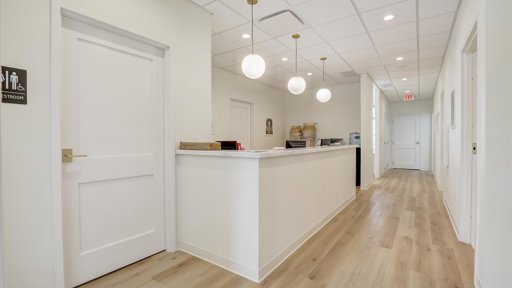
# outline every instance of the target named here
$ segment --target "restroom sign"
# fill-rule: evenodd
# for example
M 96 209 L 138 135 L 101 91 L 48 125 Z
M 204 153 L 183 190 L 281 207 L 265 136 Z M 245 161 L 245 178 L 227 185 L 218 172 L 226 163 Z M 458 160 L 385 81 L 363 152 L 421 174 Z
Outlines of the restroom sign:
M 412 94 L 407 94 L 405 95 L 404 96 L 404 101 L 413 101 L 414 99 L 414 95 Z
M 26 70 L 3 66 L 2 66 L 0 78 L 1 82 L 2 100 L 3 103 L 23 104 L 27 105 L 27 72 Z

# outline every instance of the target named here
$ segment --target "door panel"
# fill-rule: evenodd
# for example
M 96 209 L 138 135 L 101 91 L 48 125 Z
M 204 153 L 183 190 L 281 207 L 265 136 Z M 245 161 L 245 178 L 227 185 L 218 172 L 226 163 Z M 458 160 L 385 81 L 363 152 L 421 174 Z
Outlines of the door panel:
M 231 99 L 231 129 L 232 137 L 239 142 L 241 142 L 243 147 L 247 149 L 251 149 L 252 127 L 252 109 L 251 104 Z
M 394 116 L 393 131 L 393 150 L 394 168 L 409 169 L 419 169 L 420 159 L 419 138 L 420 140 L 420 125 L 418 116 Z
M 158 252 L 164 250 L 163 133 L 163 51 L 134 40 L 64 17 L 62 33 L 62 63 L 61 140 L 63 148 L 72 148 L 75 154 L 87 154 L 86 158 L 74 158 L 72 163 L 62 163 L 63 220 L 66 273 L 66 286 L 76 286 Z

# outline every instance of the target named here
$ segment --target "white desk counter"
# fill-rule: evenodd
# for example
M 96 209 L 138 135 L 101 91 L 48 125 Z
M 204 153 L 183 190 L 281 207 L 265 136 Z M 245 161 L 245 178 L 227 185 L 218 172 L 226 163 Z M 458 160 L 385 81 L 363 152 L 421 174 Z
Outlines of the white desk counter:
M 176 155 L 177 227 L 178 249 L 182 250 L 216 264 L 254 281 L 259 282 L 355 198 L 355 146 L 332 146 L 282 150 L 234 151 L 201 151 L 177 150 Z

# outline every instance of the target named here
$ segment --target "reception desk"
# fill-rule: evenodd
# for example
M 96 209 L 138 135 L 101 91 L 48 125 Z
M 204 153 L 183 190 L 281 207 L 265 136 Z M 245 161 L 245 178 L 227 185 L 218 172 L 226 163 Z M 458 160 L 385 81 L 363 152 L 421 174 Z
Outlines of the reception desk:
M 193 151 L 177 150 L 176 157 L 177 227 L 177 244 L 179 249 L 190 253 L 256 282 L 259 282 L 355 198 L 355 146 L 338 146 L 280 150 L 230 151 Z

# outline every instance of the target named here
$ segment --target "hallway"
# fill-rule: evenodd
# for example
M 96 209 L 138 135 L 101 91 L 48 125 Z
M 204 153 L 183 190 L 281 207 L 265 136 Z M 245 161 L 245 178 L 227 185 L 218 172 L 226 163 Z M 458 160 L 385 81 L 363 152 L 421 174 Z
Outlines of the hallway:
M 439 191 L 430 173 L 410 170 L 391 170 L 368 191 L 358 192 L 357 199 L 336 216 L 322 229 L 299 249 L 259 285 L 249 281 L 230 272 L 182 252 L 158 254 L 82 286 L 85 287 L 246 287 L 434 287 L 472 287 L 473 279 L 473 250 L 470 246 L 457 241 Z

